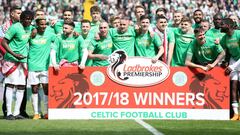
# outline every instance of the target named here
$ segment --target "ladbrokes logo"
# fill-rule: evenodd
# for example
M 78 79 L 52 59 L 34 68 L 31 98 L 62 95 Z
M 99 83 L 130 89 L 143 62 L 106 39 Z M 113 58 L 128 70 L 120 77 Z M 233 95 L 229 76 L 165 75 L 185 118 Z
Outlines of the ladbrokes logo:
M 136 57 L 132 57 L 128 58 L 126 54 L 123 50 L 118 50 L 114 52 L 113 52 L 109 60 L 111 64 L 110 65 L 107 70 L 109 78 L 118 83 L 123 85 L 137 87 L 154 85 L 162 82 L 167 79 L 170 73 L 170 71 L 167 65 L 160 61 L 155 62 L 157 63 L 152 63 L 152 59 L 150 58 Z

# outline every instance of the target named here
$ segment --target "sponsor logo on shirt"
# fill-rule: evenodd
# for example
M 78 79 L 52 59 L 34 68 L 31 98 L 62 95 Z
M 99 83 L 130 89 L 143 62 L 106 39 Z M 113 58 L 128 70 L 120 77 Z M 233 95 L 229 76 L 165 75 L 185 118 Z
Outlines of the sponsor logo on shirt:
M 168 66 L 164 63 L 160 61 L 155 62 L 157 63 L 152 63 L 152 59 L 151 58 L 137 57 L 127 57 L 126 52 L 122 50 L 116 50 L 116 51 L 112 53 L 109 59 L 110 63 L 111 63 L 107 70 L 107 75 L 108 73 L 109 78 L 117 83 L 128 86 L 139 87 L 146 86 L 150 86 L 161 83 L 162 82 L 167 79 L 170 73 L 170 70 Z
M 22 39 L 28 39 L 30 35 L 28 34 L 23 34 L 22 37 Z
M 63 48 L 66 49 L 71 50 L 75 49 L 75 45 L 70 43 L 66 44 L 68 43 L 63 43 Z
M 36 44 L 46 44 L 47 40 L 48 39 L 34 39 L 33 43 L 34 42 Z

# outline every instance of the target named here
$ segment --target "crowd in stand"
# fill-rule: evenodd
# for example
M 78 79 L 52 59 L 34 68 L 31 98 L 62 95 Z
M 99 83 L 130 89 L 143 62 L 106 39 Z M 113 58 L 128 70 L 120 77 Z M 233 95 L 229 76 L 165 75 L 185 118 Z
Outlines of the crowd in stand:
M 129 16 L 133 22 L 136 18 L 133 11 L 136 4 L 142 4 L 145 8 L 150 17 L 152 22 L 155 22 L 155 11 L 159 8 L 165 8 L 167 12 L 166 17 L 171 20 L 173 19 L 173 13 L 175 10 L 179 10 L 183 12 L 186 16 L 191 17 L 192 13 L 195 9 L 202 9 L 203 13 L 205 14 L 205 18 L 211 22 L 212 18 L 214 14 L 220 11 L 224 16 L 230 15 L 236 15 L 239 19 L 240 15 L 240 2 L 237 0 L 97 0 L 95 3 L 101 7 L 102 11 L 102 17 L 108 21 L 112 15 L 122 14 L 125 16 Z M 74 21 L 80 21 L 83 17 L 83 11 L 84 13 L 83 4 L 84 0 L 1 0 L 0 13 L 0 24 L 2 24 L 9 19 L 9 10 L 12 4 L 22 4 L 22 10 L 28 9 L 31 10 L 35 10 L 39 8 L 43 9 L 49 19 L 56 19 L 62 17 L 62 9 L 67 6 L 73 7 L 74 15 Z M 94 1 L 96 0 L 91 0 Z

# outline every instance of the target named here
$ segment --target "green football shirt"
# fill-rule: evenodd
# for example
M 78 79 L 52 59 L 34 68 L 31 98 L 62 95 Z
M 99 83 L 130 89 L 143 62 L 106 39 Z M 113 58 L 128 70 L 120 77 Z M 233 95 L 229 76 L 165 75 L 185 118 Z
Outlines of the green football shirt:
M 115 28 L 109 30 L 109 32 L 112 38 L 113 42 L 113 51 L 120 49 L 122 49 L 126 52 L 128 56 L 135 56 L 134 43 L 135 45 L 135 35 L 136 37 L 135 31 L 133 27 L 129 26 L 128 30 L 124 33 L 119 33 L 117 29 Z
M 99 40 L 92 40 L 90 43 L 90 47 L 89 45 L 88 50 L 92 50 L 93 52 L 93 54 L 102 54 L 106 56 L 108 56 L 112 54 L 112 50 L 113 44 L 112 39 L 109 34 L 108 34 L 106 38 L 102 38 Z M 93 64 L 91 65 L 96 66 L 108 66 L 110 64 L 107 60 L 93 59 Z
M 206 38 L 206 42 L 202 45 L 198 44 L 197 40 L 195 38 L 192 42 L 188 49 L 187 53 L 187 57 L 195 58 L 195 62 L 199 64 L 204 65 L 210 64 L 214 62 L 218 56 L 223 50 L 223 49 L 220 44 L 215 44 L 215 43 L 214 39 L 207 37 Z
M 29 71 L 47 71 L 49 66 L 50 58 L 50 53 L 51 47 L 55 40 L 56 36 L 56 35 L 50 32 L 46 31 L 42 34 L 43 35 L 37 34 L 34 38 L 30 39 L 29 44 L 29 48 L 28 63 L 28 67 Z
M 84 38 L 83 40 L 82 36 L 74 37 L 76 36 L 66 37 L 66 36 L 62 34 L 63 35 L 58 36 L 55 41 L 55 45 L 54 49 L 57 50 L 58 61 L 61 61 L 63 59 L 67 60 L 68 62 L 72 62 L 79 61 L 80 57 L 80 54 L 83 49 L 87 47 L 85 46 L 84 42 Z
M 230 54 L 232 58 L 236 61 L 240 58 L 240 32 L 239 30 L 235 30 L 232 36 L 224 35 L 220 43 L 223 47 L 223 49 L 226 49 L 228 53 L 229 54 Z
M 23 26 L 20 22 L 16 22 L 18 23 L 14 23 L 8 30 L 5 35 L 5 38 L 10 41 L 9 44 L 10 49 L 17 54 L 22 54 L 22 55 L 27 57 L 28 53 L 28 43 L 30 36 L 31 32 L 33 28 L 32 26 L 24 27 Z M 25 63 L 27 62 L 27 58 L 26 58 L 19 60 L 9 53 L 7 53 L 4 55 L 4 59 L 8 61 L 16 62 L 20 62 Z
M 171 65 L 174 66 L 185 66 L 185 61 L 187 53 L 187 50 L 190 45 L 190 44 L 195 37 L 194 38 L 194 34 L 186 34 L 182 33 L 181 29 L 179 28 L 174 31 L 175 39 L 175 45 L 173 54 L 172 61 Z
M 135 41 L 136 55 L 137 56 L 142 56 L 151 58 L 155 57 L 158 52 L 158 49 L 161 44 L 162 46 L 162 43 L 159 36 L 155 33 L 152 39 L 150 35 L 147 31 L 147 33 L 143 34 L 137 36 Z

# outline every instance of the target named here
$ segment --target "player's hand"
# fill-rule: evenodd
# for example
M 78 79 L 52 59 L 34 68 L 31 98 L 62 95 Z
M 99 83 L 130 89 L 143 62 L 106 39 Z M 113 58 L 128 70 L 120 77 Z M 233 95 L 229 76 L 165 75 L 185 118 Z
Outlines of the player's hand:
M 74 31 L 73 34 L 76 38 L 77 37 L 80 35 L 78 32 Z
M 140 28 L 140 26 L 136 24 L 134 27 L 137 32 Z
M 16 54 L 13 56 L 19 60 L 26 58 L 26 56 L 24 56 L 21 54 Z
M 225 75 L 229 75 L 232 71 L 233 70 L 229 67 L 228 66 L 225 70 Z
M 207 67 L 207 71 L 212 70 L 210 69 L 214 68 L 214 65 L 213 64 L 209 64 L 205 67 Z
M 50 23 L 51 26 L 53 26 L 57 23 L 57 19 L 53 19 Z
M 85 69 L 85 65 L 80 65 L 78 66 L 81 70 Z
M 60 66 L 58 65 L 53 65 L 54 70 L 56 71 L 60 71 Z
M 201 66 L 200 68 L 205 71 L 208 71 L 208 67 L 206 66 Z
M 155 57 L 153 58 L 152 59 L 152 63 L 155 63 L 159 60 L 157 59 L 159 58 Z
M 37 29 L 33 29 L 31 33 L 31 38 L 34 38 L 37 34 Z

